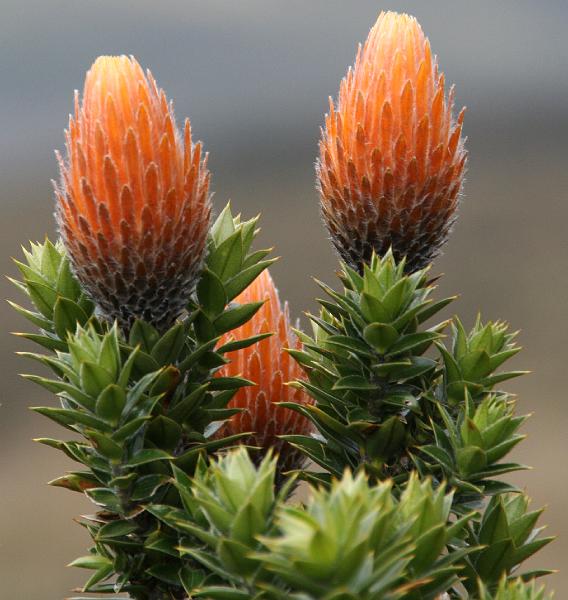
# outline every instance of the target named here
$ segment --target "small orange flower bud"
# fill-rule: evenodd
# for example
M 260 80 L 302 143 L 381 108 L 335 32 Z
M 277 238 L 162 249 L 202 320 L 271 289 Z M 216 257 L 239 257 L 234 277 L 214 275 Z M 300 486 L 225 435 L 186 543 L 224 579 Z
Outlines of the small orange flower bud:
M 242 442 L 264 448 L 276 448 L 284 469 L 298 467 L 302 461 L 302 454 L 277 437 L 286 434 L 309 434 L 311 430 L 310 422 L 298 413 L 274 404 L 280 402 L 312 403 L 311 399 L 301 390 L 285 385 L 289 381 L 299 379 L 304 372 L 284 348 L 300 349 L 301 343 L 291 329 L 287 302 L 282 309 L 277 290 L 269 273 L 267 269 L 235 299 L 239 303 L 266 301 L 250 321 L 225 336 L 220 343 L 226 343 L 233 339 L 238 340 L 274 331 L 274 335 L 247 348 L 228 353 L 227 357 L 232 361 L 219 372 L 224 376 L 242 376 L 254 382 L 256 386 L 239 388 L 228 407 L 245 409 L 234 416 L 226 423 L 221 432 L 224 436 L 247 432 L 254 432 Z
M 116 320 L 125 330 L 138 318 L 146 320 L 161 330 L 169 327 L 181 313 L 193 288 L 203 260 L 210 218 L 209 175 L 200 143 L 192 144 L 190 123 L 186 119 L 183 138 L 176 126 L 172 106 L 149 72 L 145 73 L 133 57 L 99 57 L 86 76 L 82 104 L 75 93 L 75 116 L 71 117 L 66 135 L 67 161 L 60 159 L 61 183 L 56 186 L 58 225 L 76 275 L 106 318 Z
M 356 269 L 369 262 L 373 250 L 383 256 L 391 246 L 397 260 L 406 256 L 408 270 L 413 271 L 425 266 L 433 260 L 446 240 L 454 220 L 464 173 L 466 154 L 461 136 L 464 111 L 460 112 L 456 122 L 452 122 L 453 87 L 446 98 L 444 74 L 439 73 L 436 58 L 432 56 L 429 42 L 415 18 L 390 12 L 380 14 L 364 46 L 359 48 L 355 65 L 342 80 L 337 105 L 331 101 L 320 143 L 320 154 L 316 169 L 323 216 L 335 247 L 345 262 Z

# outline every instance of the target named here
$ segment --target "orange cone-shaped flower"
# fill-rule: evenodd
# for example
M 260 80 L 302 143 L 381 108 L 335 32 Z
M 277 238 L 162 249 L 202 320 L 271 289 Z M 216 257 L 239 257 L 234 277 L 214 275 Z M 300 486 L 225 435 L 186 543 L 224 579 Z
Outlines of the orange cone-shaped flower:
M 397 259 L 407 256 L 407 270 L 412 271 L 429 264 L 445 241 L 454 221 L 464 173 L 466 154 L 462 137 L 463 109 L 456 120 L 452 121 L 453 89 L 446 97 L 444 75 L 440 73 L 429 43 L 416 19 L 389 11 L 380 15 L 364 46 L 360 47 L 354 68 L 350 69 L 341 83 L 337 105 L 331 104 L 320 143 L 320 154 L 316 169 L 323 216 L 334 244 L 344 261 L 358 270 L 370 259 L 373 250 L 382 256 L 391 246 Z
M 210 218 L 209 175 L 200 143 L 192 144 L 190 124 L 186 119 L 183 137 L 176 127 L 172 106 L 149 72 L 145 73 L 133 57 L 99 57 L 87 74 L 81 105 L 77 92 L 75 98 L 75 113 L 66 132 L 67 161 L 60 158 L 61 184 L 56 186 L 57 217 L 61 234 L 76 275 L 107 319 L 116 319 L 125 330 L 138 318 L 146 320 L 161 330 L 169 327 L 182 311 L 193 288 L 203 260 Z
M 234 339 L 238 340 L 274 331 L 274 335 L 247 348 L 228 353 L 227 358 L 232 361 L 220 371 L 220 375 L 227 376 L 241 375 L 258 385 L 240 388 L 229 404 L 229 408 L 240 408 L 245 410 L 231 417 L 221 432 L 224 436 L 246 432 L 255 432 L 242 442 L 267 449 L 273 447 L 279 453 L 281 466 L 285 469 L 301 466 L 302 454 L 276 436 L 286 434 L 309 434 L 311 426 L 308 420 L 296 412 L 273 404 L 281 402 L 313 403 L 303 391 L 284 385 L 290 381 L 298 379 L 303 375 L 301 368 L 284 349 L 289 348 L 297 349 L 301 347 L 301 343 L 291 329 L 287 303 L 282 308 L 277 290 L 267 269 L 235 299 L 239 303 L 266 301 L 250 321 L 225 336 L 221 344 Z

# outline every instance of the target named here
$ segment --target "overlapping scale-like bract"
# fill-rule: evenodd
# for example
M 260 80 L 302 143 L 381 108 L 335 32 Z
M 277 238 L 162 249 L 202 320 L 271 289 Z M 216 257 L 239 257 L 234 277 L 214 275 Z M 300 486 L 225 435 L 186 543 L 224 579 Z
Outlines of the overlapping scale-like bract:
M 463 109 L 454 122 L 452 115 L 454 96 L 453 87 L 446 97 L 444 75 L 440 73 L 429 43 L 416 19 L 407 15 L 388 12 L 380 15 L 365 44 L 359 50 L 354 68 L 350 68 L 341 85 L 337 104 L 331 101 L 320 143 L 320 154 L 316 169 L 323 216 L 333 242 L 342 258 L 351 266 L 361 269 L 363 264 L 369 262 L 373 249 L 381 256 L 392 246 L 396 259 L 407 256 L 407 269 L 412 272 L 429 264 L 444 244 L 455 218 L 466 162 L 466 154 L 462 137 Z
M 177 130 L 172 106 L 149 72 L 145 73 L 133 57 L 99 57 L 87 74 L 82 101 L 75 94 L 75 114 L 71 117 L 66 135 L 67 160 L 60 158 L 61 182 L 56 187 L 58 225 L 76 275 L 106 318 L 118 321 L 123 329 L 128 329 L 136 318 L 142 318 L 163 331 L 180 315 L 193 288 L 203 260 L 210 218 L 209 173 L 200 143 L 192 144 L 190 123 L 186 119 L 183 135 Z
M 269 273 L 266 269 L 255 281 L 236 298 L 236 302 L 243 303 L 266 301 L 250 321 L 223 337 L 220 343 L 226 343 L 232 339 L 239 340 L 271 332 L 275 334 L 247 348 L 228 353 L 227 357 L 231 362 L 222 369 L 220 374 L 224 376 L 243 376 L 257 385 L 240 388 L 229 404 L 229 408 L 239 408 L 244 410 L 234 416 L 224 425 L 223 435 L 253 432 L 242 442 L 267 449 L 274 448 L 279 454 L 283 469 L 298 467 L 302 461 L 301 454 L 279 438 L 278 435 L 297 434 L 309 434 L 311 426 L 308 420 L 296 412 L 274 404 L 280 402 L 293 402 L 305 404 L 313 403 L 304 391 L 284 384 L 302 378 L 302 369 L 284 349 L 300 349 L 301 343 L 291 329 L 287 302 L 282 308 L 277 290 Z

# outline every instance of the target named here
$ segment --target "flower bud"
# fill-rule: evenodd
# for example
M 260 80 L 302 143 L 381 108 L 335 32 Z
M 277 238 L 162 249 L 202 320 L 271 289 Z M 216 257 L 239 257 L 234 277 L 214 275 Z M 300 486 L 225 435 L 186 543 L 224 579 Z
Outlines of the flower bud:
M 124 330 L 129 329 L 135 319 L 143 319 L 161 330 L 167 329 L 182 312 L 195 284 L 204 256 L 210 217 L 209 173 L 200 143 L 192 144 L 190 123 L 186 119 L 183 135 L 177 130 L 172 106 L 149 72 L 145 73 L 133 57 L 98 57 L 86 77 L 82 102 L 75 94 L 75 114 L 71 117 L 66 135 L 67 161 L 59 157 L 61 181 L 56 187 L 57 207 L 56 213 L 61 235 L 77 277 L 96 303 L 103 316 L 110 320 L 116 319 Z
M 343 260 L 360 271 L 364 263 L 369 263 L 373 250 L 382 257 L 391 246 L 397 261 L 406 256 L 406 270 L 415 271 L 430 263 L 444 244 L 454 221 L 463 179 L 466 155 L 461 135 L 464 110 L 460 112 L 456 122 L 452 121 L 453 87 L 446 97 L 444 75 L 438 71 L 437 59 L 432 56 L 429 42 L 415 18 L 391 12 L 380 15 L 364 46 L 359 48 L 355 65 L 342 81 L 336 106 L 331 100 L 320 143 L 320 155 L 316 165 L 317 185 L 320 195 L 322 213 L 333 243 Z
M 277 436 L 292 434 L 309 434 L 312 426 L 306 418 L 294 411 L 274 405 L 280 402 L 292 402 L 307 404 L 312 402 L 305 392 L 285 384 L 303 376 L 301 368 L 287 352 L 285 348 L 300 349 L 301 343 L 291 329 L 287 302 L 282 309 L 277 290 L 269 273 L 266 269 L 257 279 L 235 299 L 239 303 L 266 301 L 249 322 L 228 334 L 222 339 L 221 344 L 273 332 L 272 336 L 246 348 L 228 353 L 227 358 L 232 361 L 219 372 L 224 376 L 242 376 L 254 382 L 256 386 L 240 388 L 229 404 L 229 408 L 239 408 L 244 410 L 230 418 L 221 432 L 225 436 L 247 432 L 253 433 L 242 442 L 265 449 L 274 448 L 280 454 L 280 464 L 285 468 L 299 467 L 302 461 L 302 455 Z

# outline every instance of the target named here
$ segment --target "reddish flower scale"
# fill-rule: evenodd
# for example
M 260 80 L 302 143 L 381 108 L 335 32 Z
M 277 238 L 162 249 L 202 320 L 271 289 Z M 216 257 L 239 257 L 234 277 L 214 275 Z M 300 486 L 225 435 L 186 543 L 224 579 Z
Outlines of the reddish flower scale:
M 82 105 L 75 94 L 75 113 L 66 132 L 67 161 L 59 157 L 61 184 L 56 186 L 58 225 L 76 275 L 106 318 L 117 321 L 127 331 L 136 318 L 144 319 L 161 330 L 168 328 L 181 313 L 193 288 L 203 260 L 210 219 L 209 173 L 200 143 L 192 144 L 190 122 L 186 120 L 182 138 L 176 126 L 172 106 L 149 72 L 145 73 L 133 57 L 99 57 L 86 76 Z
M 303 463 L 303 455 L 277 436 L 287 434 L 308 434 L 312 431 L 310 422 L 295 411 L 274 405 L 279 402 L 293 402 L 310 405 L 313 400 L 302 391 L 284 384 L 302 377 L 302 369 L 284 349 L 300 349 L 301 343 L 291 329 L 287 302 L 282 309 L 277 290 L 269 273 L 267 269 L 235 299 L 239 303 L 266 301 L 250 321 L 230 333 L 225 335 L 220 344 L 270 332 L 275 334 L 250 347 L 229 353 L 226 357 L 231 361 L 218 373 L 223 376 L 243 376 L 257 385 L 240 388 L 229 404 L 229 408 L 242 408 L 242 412 L 235 415 L 227 422 L 219 434 L 225 436 L 247 432 L 254 432 L 242 442 L 267 449 L 274 448 L 279 453 L 282 470 L 297 468 Z
M 461 135 L 464 110 L 460 112 L 456 122 L 452 121 L 453 87 L 446 98 L 444 74 L 440 73 L 429 43 L 416 19 L 407 15 L 388 12 L 380 15 L 364 46 L 360 46 L 355 65 L 342 80 L 337 105 L 331 100 L 320 143 L 320 154 L 316 169 L 323 216 L 334 244 L 343 260 L 356 269 L 369 262 L 373 249 L 381 256 L 391 247 L 397 259 L 407 256 L 407 270 L 413 271 L 425 266 L 433 260 L 446 240 L 455 218 L 466 162 L 466 153 Z

